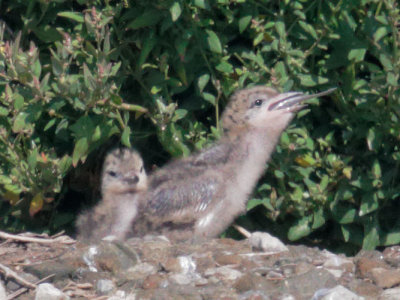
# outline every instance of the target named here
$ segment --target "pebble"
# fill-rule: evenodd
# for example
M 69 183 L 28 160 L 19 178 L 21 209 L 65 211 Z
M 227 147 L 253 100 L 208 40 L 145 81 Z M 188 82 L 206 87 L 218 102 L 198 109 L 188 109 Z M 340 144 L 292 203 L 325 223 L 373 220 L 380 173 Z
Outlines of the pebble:
M 392 270 L 394 269 L 389 270 L 384 268 L 373 268 L 371 271 L 371 275 L 372 279 L 379 287 L 386 288 L 390 288 L 399 284 L 400 284 L 400 270 Z
M 97 292 L 101 294 L 101 295 L 105 295 L 110 293 L 115 287 L 114 283 L 110 280 L 106 279 L 99 279 L 96 284 L 96 288 Z
M 55 287 L 51 284 L 47 283 L 41 283 L 43 284 L 39 284 L 36 290 L 35 300 L 45 300 L 43 299 L 50 300 L 66 300 L 71 299 L 60 290 Z
M 210 276 L 216 277 L 221 280 L 224 281 L 228 281 L 226 280 L 232 281 L 237 279 L 241 277 L 242 273 L 241 272 L 226 266 L 221 266 L 223 267 L 214 268 L 206 270 L 204 274 L 207 277 L 212 277 Z
M 318 290 L 312 299 L 313 300 L 361 300 L 365 299 L 364 297 L 360 297 L 346 288 L 340 285 L 339 285 L 335 287 L 334 288 L 325 290 L 321 290 L 320 294 L 318 294 Z
M 378 299 L 379 300 L 396 300 L 400 299 L 400 287 L 396 288 L 388 289 L 382 292 Z
M 6 291 L 2 282 L 0 282 L 0 300 L 6 300 L 7 298 L 7 296 Z
M 288 251 L 288 248 L 277 238 L 265 232 L 253 232 L 249 238 L 249 242 L 255 251 L 256 250 L 265 252 L 278 253 L 286 251 Z
M 135 266 L 128 269 L 127 272 L 129 278 L 134 280 L 137 279 L 142 279 L 148 276 L 148 275 L 155 274 L 157 271 L 157 269 L 152 265 L 148 263 L 140 263 Z

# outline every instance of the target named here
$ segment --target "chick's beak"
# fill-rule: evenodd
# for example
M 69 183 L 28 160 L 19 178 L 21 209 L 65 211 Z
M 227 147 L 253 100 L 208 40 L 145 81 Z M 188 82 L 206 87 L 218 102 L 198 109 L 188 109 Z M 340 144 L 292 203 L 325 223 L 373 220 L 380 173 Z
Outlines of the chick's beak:
M 303 105 L 299 104 L 305 100 L 322 96 L 332 93 L 337 88 L 332 88 L 325 91 L 315 94 L 307 95 L 300 92 L 289 92 L 278 95 L 274 100 L 269 106 L 268 109 L 269 111 L 276 110 L 286 109 L 291 112 L 296 111 L 300 109 L 305 106 Z

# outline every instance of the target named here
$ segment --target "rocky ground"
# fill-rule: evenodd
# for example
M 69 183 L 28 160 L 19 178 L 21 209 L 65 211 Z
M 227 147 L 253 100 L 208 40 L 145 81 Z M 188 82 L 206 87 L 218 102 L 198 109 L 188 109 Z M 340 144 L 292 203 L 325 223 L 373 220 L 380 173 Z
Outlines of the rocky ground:
M 162 237 L 151 237 L 143 239 L 134 239 L 124 242 L 103 241 L 95 245 L 86 245 L 72 240 L 67 237 L 46 237 L 14 236 L 0 236 L 3 242 L 0 246 L 0 268 L 1 274 L 0 299 L 115 299 L 283 299 L 287 300 L 292 299 L 400 299 L 400 246 L 389 247 L 382 252 L 374 251 L 363 251 L 353 258 L 333 254 L 327 251 L 303 246 L 285 246 L 276 239 L 266 234 L 256 233 L 246 240 L 216 239 L 196 245 L 182 243 L 174 244 Z

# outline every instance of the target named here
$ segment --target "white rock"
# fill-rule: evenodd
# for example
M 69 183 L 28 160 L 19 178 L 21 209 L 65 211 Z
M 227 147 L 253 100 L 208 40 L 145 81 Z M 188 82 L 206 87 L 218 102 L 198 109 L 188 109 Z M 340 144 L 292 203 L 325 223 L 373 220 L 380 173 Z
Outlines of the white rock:
M 100 294 L 104 295 L 109 293 L 113 290 L 115 286 L 113 282 L 111 280 L 105 279 L 101 279 L 97 281 L 96 285 L 96 289 Z
M 381 300 L 396 300 L 400 299 L 400 287 L 396 288 L 394 288 L 388 289 L 382 292 L 378 299 Z
M 181 273 L 177 274 L 174 274 L 169 277 L 171 281 L 175 282 L 176 284 L 183 285 L 187 285 L 191 283 L 191 278 L 185 274 Z
M 348 271 L 354 271 L 355 266 L 351 259 L 341 257 L 337 255 L 332 255 L 324 262 L 323 267 L 329 269 L 342 269 L 343 267 L 347 267 L 351 269 L 351 270 Z
M 142 279 L 150 275 L 157 273 L 157 269 L 152 265 L 148 263 L 140 263 L 132 267 L 127 270 L 127 273 L 131 279 Z
M 189 256 L 179 256 L 178 259 L 182 272 L 180 273 L 186 274 L 191 273 L 196 271 L 196 264 L 193 259 Z
M 0 300 L 6 300 L 7 298 L 7 296 L 6 291 L 2 282 L 0 282 Z
M 286 251 L 288 251 L 288 249 L 280 240 L 265 232 L 253 232 L 249 238 L 249 242 L 253 248 L 254 248 L 261 251 L 274 253 L 278 253 Z
M 226 266 L 222 266 L 222 267 L 207 269 L 204 273 L 205 276 L 208 277 L 214 276 L 220 279 L 225 280 L 236 280 L 236 279 L 241 277 L 242 275 L 243 274 L 239 271 Z
M 340 285 L 337 286 L 331 289 L 322 289 L 316 292 L 313 297 L 312 299 L 315 300 L 363 300 L 366 298 L 362 297 L 361 297 L 344 287 Z
M 335 269 L 331 269 L 327 268 L 326 270 L 330 273 L 337 279 L 341 277 L 343 273 L 343 271 L 341 270 Z
M 64 300 L 71 299 L 66 295 L 60 290 L 55 287 L 51 284 L 47 283 L 41 283 L 43 284 L 39 284 L 36 290 L 35 300 Z

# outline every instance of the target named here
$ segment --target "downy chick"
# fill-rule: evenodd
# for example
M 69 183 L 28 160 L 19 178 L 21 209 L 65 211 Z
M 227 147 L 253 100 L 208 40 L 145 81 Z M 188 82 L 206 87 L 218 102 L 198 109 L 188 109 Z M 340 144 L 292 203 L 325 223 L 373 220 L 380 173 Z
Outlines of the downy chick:
M 116 148 L 109 153 L 106 157 L 103 166 L 101 185 L 102 199 L 93 209 L 83 213 L 78 218 L 77 224 L 78 230 L 78 239 L 93 241 L 98 241 L 107 236 L 111 236 L 119 240 L 129 228 L 132 220 L 136 217 L 138 205 L 139 195 L 145 191 L 147 187 L 147 176 L 143 166 L 143 161 L 139 153 L 131 149 L 123 148 Z
M 271 88 L 260 86 L 250 88 L 239 90 L 233 95 L 222 116 L 223 136 L 216 144 L 189 157 L 173 161 L 153 174 L 149 178 L 148 190 L 143 195 L 142 207 L 137 219 L 132 222 L 132 235 L 137 236 L 156 233 L 165 235 L 174 240 L 202 239 L 216 237 L 226 229 L 238 215 L 244 213 L 248 198 L 258 180 L 261 176 L 281 134 L 292 119 L 296 111 L 302 108 L 301 102 L 307 99 L 325 95 L 334 89 L 314 95 L 307 95 L 297 92 L 279 93 Z

